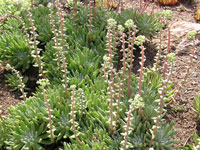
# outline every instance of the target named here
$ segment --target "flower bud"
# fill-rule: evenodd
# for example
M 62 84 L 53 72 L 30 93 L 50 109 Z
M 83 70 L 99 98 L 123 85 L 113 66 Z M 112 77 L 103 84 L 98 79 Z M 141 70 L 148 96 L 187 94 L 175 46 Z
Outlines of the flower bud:
M 120 32 L 124 32 L 124 27 L 122 25 L 118 25 L 118 29 Z
M 138 46 L 142 45 L 145 41 L 145 36 L 140 35 L 136 37 L 134 45 L 135 44 Z
M 126 28 L 130 29 L 134 27 L 135 27 L 134 23 L 132 19 L 130 19 L 126 21 L 124 25 L 125 25 Z
M 114 19 L 111 18 L 107 20 L 108 26 L 112 27 L 111 28 L 115 27 L 117 23 Z

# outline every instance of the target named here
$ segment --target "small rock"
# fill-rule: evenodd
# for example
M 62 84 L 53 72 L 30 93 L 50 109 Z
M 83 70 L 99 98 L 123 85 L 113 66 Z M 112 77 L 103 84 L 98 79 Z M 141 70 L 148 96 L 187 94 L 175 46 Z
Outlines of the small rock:
M 200 25 L 197 23 L 193 23 L 184 21 L 181 21 L 177 22 L 173 24 L 172 23 L 171 30 L 171 34 L 172 36 L 181 37 L 185 36 L 188 32 L 194 30 L 198 32 L 199 30 L 200 32 Z
M 177 22 L 173 24 L 172 23 L 171 30 L 171 34 L 173 41 L 173 42 L 178 43 L 177 48 L 177 53 L 178 55 L 182 55 L 187 54 L 187 53 L 186 49 L 187 50 L 189 46 L 193 46 L 193 41 L 188 39 L 187 38 L 187 34 L 188 32 L 193 30 L 197 32 L 197 33 L 200 32 L 200 25 L 197 23 L 193 23 L 184 21 L 180 21 L 178 22 Z M 198 33 L 195 39 L 196 47 L 200 42 L 199 35 Z M 190 53 L 192 52 L 187 52 Z
M 198 77 L 198 73 L 197 72 L 193 72 L 192 75 L 194 77 Z

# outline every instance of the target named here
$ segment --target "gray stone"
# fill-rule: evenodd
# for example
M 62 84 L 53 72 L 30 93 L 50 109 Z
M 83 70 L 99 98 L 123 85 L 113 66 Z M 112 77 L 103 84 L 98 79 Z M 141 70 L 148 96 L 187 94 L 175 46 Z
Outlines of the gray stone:
M 170 30 L 171 28 L 171 33 L 172 41 L 176 43 L 178 43 L 177 47 L 176 47 L 178 55 L 179 54 L 185 53 L 187 48 L 193 46 L 193 41 L 188 39 L 187 37 L 187 33 L 190 31 L 194 31 L 193 30 L 197 32 L 198 33 L 200 33 L 200 24 L 196 23 L 193 23 L 184 21 L 181 21 L 177 22 L 171 25 Z M 197 37 L 196 36 L 195 43 L 197 47 L 200 43 L 200 39 Z M 196 35 L 199 36 L 199 35 L 200 34 Z

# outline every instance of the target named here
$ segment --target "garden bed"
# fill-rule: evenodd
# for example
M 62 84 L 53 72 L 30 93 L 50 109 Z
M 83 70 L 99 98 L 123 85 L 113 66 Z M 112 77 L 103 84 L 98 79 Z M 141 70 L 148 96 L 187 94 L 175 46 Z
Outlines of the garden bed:
M 193 142 L 192 138 L 194 133 L 197 133 L 200 137 L 200 126 L 198 121 L 195 116 L 194 109 L 194 97 L 200 93 L 200 60 L 199 62 L 200 51 L 199 53 L 200 46 L 197 45 L 194 60 L 194 62 L 192 66 L 185 85 L 184 88 L 177 97 L 175 102 L 167 107 L 167 112 L 164 118 L 167 123 L 174 122 L 174 129 L 178 132 L 174 135 L 174 139 L 178 139 L 178 143 L 174 145 L 174 149 L 179 149 L 180 146 L 185 146 L 188 144 L 192 144 Z M 190 46 L 182 53 L 178 53 L 179 49 L 176 49 L 177 45 L 183 40 L 181 39 L 173 39 L 171 45 L 171 52 L 176 53 L 176 59 L 175 64 L 174 71 L 172 75 L 173 87 L 178 89 L 179 83 L 183 80 L 188 64 L 188 60 L 190 56 L 192 47 Z M 162 6 L 156 7 L 154 11 L 162 11 L 168 9 L 172 10 L 173 14 L 173 19 L 169 20 L 169 25 L 182 20 L 190 22 L 196 23 L 194 16 L 196 8 L 200 7 L 200 2 L 189 4 L 188 1 L 185 1 L 175 6 Z M 4 73 L 7 72 L 1 68 L 0 73 L 0 81 L 1 85 L 0 94 L 0 105 L 2 105 L 2 115 L 8 116 L 8 108 L 11 106 L 21 102 L 23 100 L 19 98 L 20 92 L 10 92 L 8 87 L 6 86 Z M 151 40 L 146 44 L 147 49 L 145 53 L 147 59 L 145 63 L 145 67 L 152 67 L 154 61 L 154 57 L 157 52 L 155 49 L 158 45 L 158 37 L 156 36 L 151 38 Z M 134 53 L 136 58 L 133 63 L 133 72 L 138 74 L 138 69 L 140 69 L 139 61 L 138 57 L 141 56 L 140 51 Z M 139 0 L 129 1 L 124 2 L 124 8 L 132 7 L 138 9 L 139 7 Z M 163 39 L 164 51 L 167 47 L 167 29 L 165 29 L 162 36 L 164 40 Z M 116 68 L 121 68 L 123 64 L 118 63 Z M 148 7 L 147 12 L 151 12 L 151 7 Z M 36 86 L 30 88 L 35 91 Z M 154 5 L 150 2 L 150 6 Z M 119 53 L 119 57 L 123 56 Z M 36 79 L 34 79 L 35 83 L 36 84 Z

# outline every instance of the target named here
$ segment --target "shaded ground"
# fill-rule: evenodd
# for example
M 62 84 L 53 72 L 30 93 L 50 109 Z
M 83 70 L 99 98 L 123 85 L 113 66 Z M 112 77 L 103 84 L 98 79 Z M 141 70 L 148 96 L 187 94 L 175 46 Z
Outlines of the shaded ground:
M 6 80 L 4 76 L 4 71 L 0 66 L 0 105 L 3 107 L 1 108 L 2 114 L 3 116 L 7 116 L 8 114 L 8 108 L 15 105 L 21 101 L 19 98 L 20 97 L 20 93 L 15 92 L 11 92 L 9 87 L 6 86 L 5 80 Z

